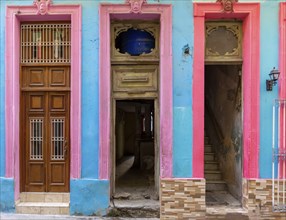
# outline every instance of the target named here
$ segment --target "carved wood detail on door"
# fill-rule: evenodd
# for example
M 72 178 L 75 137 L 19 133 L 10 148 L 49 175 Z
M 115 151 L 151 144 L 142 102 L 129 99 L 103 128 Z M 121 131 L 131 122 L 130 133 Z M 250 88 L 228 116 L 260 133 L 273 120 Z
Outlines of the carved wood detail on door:
M 69 174 L 70 150 L 69 125 L 70 81 L 70 75 L 69 66 L 23 66 L 21 72 L 21 114 L 21 120 L 20 124 L 21 128 L 21 133 L 20 152 L 22 156 L 21 161 L 21 191 L 44 192 L 69 192 Z

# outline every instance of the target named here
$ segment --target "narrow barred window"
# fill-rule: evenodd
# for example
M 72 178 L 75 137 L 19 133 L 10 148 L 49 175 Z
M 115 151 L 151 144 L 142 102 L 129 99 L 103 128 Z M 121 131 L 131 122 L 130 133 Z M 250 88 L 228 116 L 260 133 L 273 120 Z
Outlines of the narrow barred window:
M 71 24 L 21 24 L 21 63 L 25 64 L 30 63 L 70 63 L 71 31 Z
M 51 120 L 51 159 L 56 160 L 60 160 L 64 159 L 65 155 L 65 151 L 66 151 L 65 147 L 66 147 L 64 128 L 64 119 L 60 118 L 55 118 Z
M 36 119 L 32 118 L 34 119 L 30 119 L 30 159 L 33 160 L 39 160 L 43 159 L 43 119 Z

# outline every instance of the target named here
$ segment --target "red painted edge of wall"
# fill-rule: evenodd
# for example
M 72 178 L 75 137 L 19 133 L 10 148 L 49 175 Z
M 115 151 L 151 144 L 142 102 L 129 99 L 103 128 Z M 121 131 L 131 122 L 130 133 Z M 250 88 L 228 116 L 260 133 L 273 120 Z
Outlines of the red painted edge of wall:
M 260 57 L 256 55 L 260 53 L 260 3 L 238 3 L 234 4 L 234 13 L 222 13 L 222 9 L 220 3 L 194 3 L 194 54 L 193 77 L 193 121 L 194 125 L 193 134 L 193 178 L 204 178 L 204 89 L 204 57 L 204 24 L 206 19 L 223 19 L 236 18 L 243 21 L 243 31 L 244 35 L 243 44 L 243 70 L 242 68 L 243 96 L 243 178 L 258 178 L 259 168 L 258 164 L 259 152 L 259 99 Z
M 280 39 L 279 62 L 280 75 L 279 80 L 279 98 L 282 99 L 286 99 L 286 4 L 285 2 L 281 2 L 280 4 L 279 17 L 279 24 L 280 36 L 279 41 Z

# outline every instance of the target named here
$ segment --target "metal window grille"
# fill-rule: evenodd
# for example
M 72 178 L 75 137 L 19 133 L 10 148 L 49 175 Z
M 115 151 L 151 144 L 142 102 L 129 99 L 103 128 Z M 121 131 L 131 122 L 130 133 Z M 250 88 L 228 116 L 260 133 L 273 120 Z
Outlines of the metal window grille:
M 64 159 L 65 155 L 66 147 L 65 133 L 64 132 L 65 123 L 63 118 L 55 118 L 51 120 L 52 127 L 51 125 L 51 159 L 56 160 L 60 160 Z
M 30 159 L 33 160 L 39 160 L 43 159 L 43 119 L 30 119 Z
M 70 63 L 71 32 L 71 24 L 21 24 L 21 63 L 25 64 L 30 63 Z
M 278 212 L 286 212 L 286 100 L 276 100 L 273 109 L 273 140 L 272 144 L 273 152 L 272 175 L 272 201 L 273 211 Z

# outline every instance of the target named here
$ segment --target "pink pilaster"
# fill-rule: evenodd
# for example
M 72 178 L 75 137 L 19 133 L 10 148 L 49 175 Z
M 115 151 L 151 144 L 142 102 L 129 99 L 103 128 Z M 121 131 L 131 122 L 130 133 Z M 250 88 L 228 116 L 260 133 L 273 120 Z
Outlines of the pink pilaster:
M 286 4 L 285 2 L 281 2 L 280 4 L 279 19 L 280 39 L 279 37 L 280 41 L 279 49 L 280 47 L 279 54 L 279 68 L 280 72 L 279 83 L 279 98 L 282 99 L 286 99 Z
M 279 46 L 280 50 L 279 51 L 279 68 L 280 72 L 279 83 L 279 99 L 286 100 L 286 3 L 281 1 L 280 5 L 279 18 L 279 25 L 280 29 L 279 34 L 279 41 L 280 39 Z M 286 149 L 286 108 L 285 103 L 280 113 L 280 135 L 280 144 L 279 148 L 282 149 L 282 148 Z
M 71 178 L 80 178 L 81 162 L 81 153 L 80 149 L 81 141 L 81 60 L 81 5 L 50 5 L 47 15 L 37 15 L 37 7 L 33 6 L 7 6 L 6 15 L 6 46 L 5 51 L 6 55 L 5 60 L 6 84 L 5 86 L 6 90 L 5 104 L 6 122 L 6 177 L 15 179 L 15 199 L 18 199 L 20 188 L 20 173 L 19 175 L 20 165 L 19 163 L 20 159 L 19 151 L 20 147 L 19 138 L 19 128 L 20 90 L 19 86 L 20 46 L 20 25 L 21 21 L 37 21 L 70 20 L 72 25 L 71 34 L 72 43 L 71 50 L 71 107 L 70 119 L 71 127 L 70 131 L 71 143 L 71 170 L 70 174 Z
M 194 44 L 193 89 L 193 118 L 194 124 L 193 141 L 194 139 L 193 153 L 194 157 L 193 162 L 193 178 L 200 178 L 204 176 L 203 170 L 204 156 L 204 108 L 204 81 L 204 39 L 205 35 L 204 28 L 205 21 L 208 19 L 238 19 L 243 21 L 243 67 L 242 71 L 243 91 L 243 176 L 246 178 L 258 178 L 259 137 L 259 78 L 260 70 L 259 66 L 260 56 L 259 58 L 260 50 L 260 3 L 238 3 L 234 4 L 234 12 L 230 13 L 222 13 L 220 3 L 194 3 L 194 10 L 195 40 Z
M 162 4 L 144 4 L 140 13 L 136 14 L 130 14 L 130 6 L 127 4 L 101 4 L 99 9 L 100 21 L 100 59 L 99 63 L 100 85 L 99 115 L 100 115 L 99 121 L 100 130 L 99 137 L 100 141 L 99 152 L 100 157 L 99 164 L 99 173 L 100 179 L 109 179 L 111 174 L 111 160 L 110 156 L 111 148 L 111 94 L 110 57 L 110 17 L 114 17 L 122 19 L 140 19 L 145 20 L 149 18 L 153 18 L 160 17 L 160 72 L 163 74 L 160 74 L 160 141 L 160 173 L 161 177 L 172 177 L 172 140 L 173 142 L 172 131 L 173 127 L 172 120 L 172 40 L 171 36 L 172 32 L 172 10 L 170 5 Z
M 197 118 L 204 119 L 204 102 L 201 100 L 204 100 L 204 89 L 201 89 L 204 84 L 204 37 L 197 33 L 204 33 L 205 23 L 205 18 L 202 16 L 197 16 L 194 20 L 194 50 L 193 81 L 201 84 L 193 83 L 193 93 L 197 93 L 193 95 L 193 125 L 194 129 L 193 140 L 194 145 L 193 146 L 193 177 L 198 178 L 203 178 L 204 176 L 204 122 L 196 119 Z

